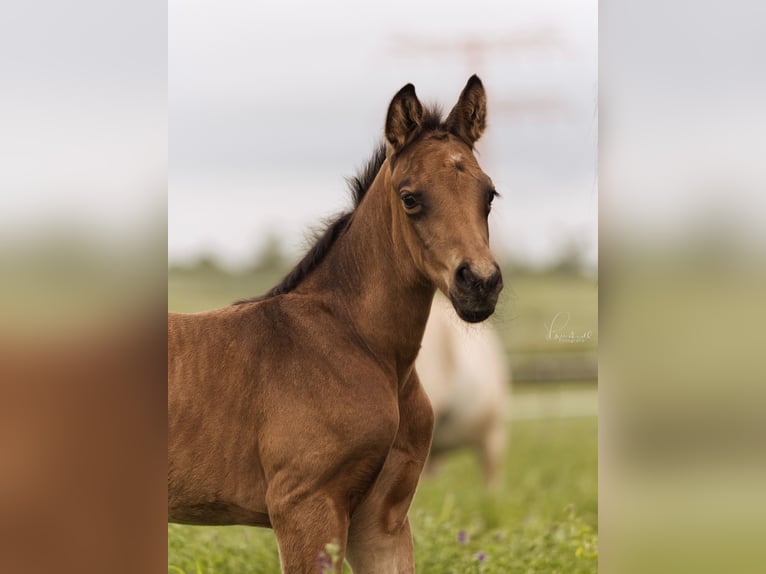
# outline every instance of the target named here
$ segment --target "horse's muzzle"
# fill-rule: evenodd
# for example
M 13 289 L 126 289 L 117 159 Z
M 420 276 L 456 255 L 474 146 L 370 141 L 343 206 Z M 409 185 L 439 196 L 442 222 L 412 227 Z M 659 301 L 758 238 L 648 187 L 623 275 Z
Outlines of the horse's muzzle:
M 455 310 L 462 319 L 468 322 L 474 323 L 482 321 L 489 317 L 494 311 L 500 293 L 503 287 L 502 273 L 496 263 L 494 267 L 494 271 L 484 278 L 475 274 L 468 263 L 463 263 L 456 269 L 453 287 L 449 290 L 449 296 Z

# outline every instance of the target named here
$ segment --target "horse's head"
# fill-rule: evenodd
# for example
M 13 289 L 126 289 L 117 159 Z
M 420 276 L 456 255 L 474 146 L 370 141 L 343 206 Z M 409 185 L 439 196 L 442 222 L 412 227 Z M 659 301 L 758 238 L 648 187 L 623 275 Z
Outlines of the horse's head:
M 390 171 L 389 178 L 395 216 L 396 226 L 419 271 L 448 296 L 460 317 L 468 322 L 479 322 L 492 315 L 503 284 L 499 267 L 489 250 L 488 217 L 493 199 L 497 195 L 491 180 L 481 169 L 474 155 L 473 146 L 484 130 L 486 115 L 486 94 L 479 78 L 472 75 L 446 120 L 442 122 L 423 109 L 411 84 L 406 85 L 393 98 L 388 111 L 385 130 Z

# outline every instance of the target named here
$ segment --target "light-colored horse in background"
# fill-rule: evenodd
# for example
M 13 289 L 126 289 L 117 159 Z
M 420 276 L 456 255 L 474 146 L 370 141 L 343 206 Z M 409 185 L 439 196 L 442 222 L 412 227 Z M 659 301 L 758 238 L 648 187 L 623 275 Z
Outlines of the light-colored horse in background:
M 510 365 L 496 329 L 489 323 L 467 325 L 459 319 L 445 298 L 437 295 L 433 303 L 416 366 L 421 381 L 431 402 L 435 417 L 435 427 L 429 462 L 432 466 L 443 454 L 465 447 L 476 449 L 480 456 L 486 484 L 490 488 L 497 485 L 508 437 L 507 421 L 510 403 L 511 379 Z

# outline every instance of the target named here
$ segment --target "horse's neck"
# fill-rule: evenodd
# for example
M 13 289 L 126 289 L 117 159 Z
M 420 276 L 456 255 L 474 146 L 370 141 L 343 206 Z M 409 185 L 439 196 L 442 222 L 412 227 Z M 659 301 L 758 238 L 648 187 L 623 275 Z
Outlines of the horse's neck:
M 397 223 L 388 194 L 387 164 L 384 164 L 361 204 L 354 213 L 349 228 L 337 241 L 326 258 L 312 274 L 305 287 L 313 292 L 327 293 L 327 301 L 354 329 L 357 335 L 379 361 L 392 366 L 400 379 L 408 372 L 419 350 L 435 289 L 416 268 L 409 252 L 396 228 Z

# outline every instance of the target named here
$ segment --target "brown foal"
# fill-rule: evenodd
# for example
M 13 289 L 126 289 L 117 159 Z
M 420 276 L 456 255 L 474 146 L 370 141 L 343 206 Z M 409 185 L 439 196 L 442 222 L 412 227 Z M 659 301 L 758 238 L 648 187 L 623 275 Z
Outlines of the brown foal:
M 170 314 L 168 329 L 168 520 L 192 524 L 244 524 L 274 528 L 284 573 L 318 573 L 318 560 L 328 543 L 335 542 L 355 573 L 414 572 L 412 539 L 407 514 L 431 443 L 433 413 L 413 367 L 436 288 L 444 292 L 462 319 L 478 323 L 492 314 L 502 285 L 501 273 L 489 250 L 487 217 L 496 191 L 474 156 L 473 145 L 485 128 L 486 96 L 479 78 L 472 76 L 445 121 L 435 109 L 424 109 L 410 83 L 399 91 L 390 104 L 385 125 L 385 146 L 373 157 L 364 175 L 354 180 L 356 208 L 335 221 L 295 270 L 265 296 L 213 311 L 190 315 Z

